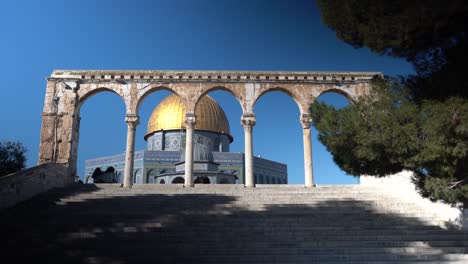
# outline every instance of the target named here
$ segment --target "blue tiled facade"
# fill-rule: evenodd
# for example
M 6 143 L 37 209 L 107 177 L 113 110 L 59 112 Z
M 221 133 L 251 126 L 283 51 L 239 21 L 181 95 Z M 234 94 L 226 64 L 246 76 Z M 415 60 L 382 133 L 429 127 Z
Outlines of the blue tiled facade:
M 181 155 L 181 151 L 164 151 L 143 150 L 135 152 L 134 169 L 134 177 L 133 182 L 139 184 L 154 183 L 154 176 L 165 173 L 175 173 L 175 164 L 180 161 Z M 254 170 L 255 182 L 258 184 L 287 184 L 287 166 L 288 165 L 254 156 Z M 121 154 L 93 159 L 85 161 L 85 178 L 88 183 L 96 169 L 98 169 L 103 172 L 112 171 L 109 182 L 122 183 L 124 172 L 125 154 Z M 244 162 L 244 154 L 233 152 L 212 152 L 213 156 L 214 162 L 219 164 L 218 169 L 220 173 L 231 173 L 236 175 L 238 179 L 237 184 L 244 184 L 244 173 L 245 169 Z

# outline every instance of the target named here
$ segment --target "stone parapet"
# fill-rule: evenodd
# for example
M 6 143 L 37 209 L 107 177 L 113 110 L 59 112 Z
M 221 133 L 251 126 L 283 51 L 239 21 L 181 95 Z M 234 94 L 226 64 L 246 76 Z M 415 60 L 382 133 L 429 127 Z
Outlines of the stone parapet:
M 55 70 L 48 79 L 78 79 L 85 81 L 99 80 L 100 82 L 121 80 L 130 81 L 134 80 L 154 81 L 165 80 L 186 82 L 187 81 L 192 82 L 196 81 L 207 82 L 211 81 L 220 82 L 279 82 L 318 82 L 323 83 L 323 81 L 338 82 L 353 82 L 361 80 L 369 80 L 376 76 L 382 76 L 381 72 L 343 72 L 321 71 L 197 71 L 143 70 Z
M 0 178 L 0 210 L 4 208 L 10 207 L 22 201 L 29 199 L 36 195 L 57 187 L 63 187 L 71 183 L 73 179 L 69 179 L 67 176 L 69 168 L 62 165 L 52 163 L 48 163 L 17 172 Z

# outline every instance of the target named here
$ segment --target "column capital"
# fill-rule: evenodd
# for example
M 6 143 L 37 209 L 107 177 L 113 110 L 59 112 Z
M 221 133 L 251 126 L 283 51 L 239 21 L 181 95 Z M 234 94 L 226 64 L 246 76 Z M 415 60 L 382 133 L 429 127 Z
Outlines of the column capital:
M 302 114 L 300 118 L 301 126 L 302 124 L 303 129 L 310 129 L 310 127 L 312 123 L 312 118 L 310 114 Z
M 136 114 L 126 114 L 125 119 L 125 123 L 126 121 L 127 125 L 135 127 L 139 124 L 139 116 Z
M 193 113 L 187 113 L 185 119 L 186 128 L 189 128 L 194 129 L 196 124 L 196 115 Z
M 245 128 L 249 127 L 253 127 L 256 123 L 256 117 L 254 113 L 249 113 L 247 114 L 243 114 L 241 118 L 241 125 Z

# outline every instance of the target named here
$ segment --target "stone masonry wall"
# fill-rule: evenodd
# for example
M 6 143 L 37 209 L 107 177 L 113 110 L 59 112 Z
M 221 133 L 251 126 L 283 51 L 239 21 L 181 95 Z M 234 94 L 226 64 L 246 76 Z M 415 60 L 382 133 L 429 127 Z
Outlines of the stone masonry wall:
M 0 210 L 4 208 L 10 207 L 20 202 L 28 199 L 36 195 L 56 187 L 63 187 L 71 183 L 74 180 L 67 177 L 69 168 L 58 164 L 49 163 L 30 168 L 25 170 L 2 177 L 0 177 Z

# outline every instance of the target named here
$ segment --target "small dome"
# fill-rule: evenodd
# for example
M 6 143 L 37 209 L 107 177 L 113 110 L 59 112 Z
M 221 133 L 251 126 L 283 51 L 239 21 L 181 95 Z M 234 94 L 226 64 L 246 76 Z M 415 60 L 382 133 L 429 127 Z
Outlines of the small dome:
M 165 130 L 172 130 L 185 129 L 185 115 L 186 113 L 185 106 L 178 95 L 172 94 L 164 99 L 154 110 L 151 115 L 148 124 L 147 134 L 145 135 L 145 139 L 155 132 Z M 197 116 L 195 130 L 200 130 L 226 134 L 232 142 L 232 137 L 230 134 L 230 129 L 228 120 L 224 112 L 217 102 L 209 96 L 205 94 L 197 104 L 195 112 L 196 118 Z

